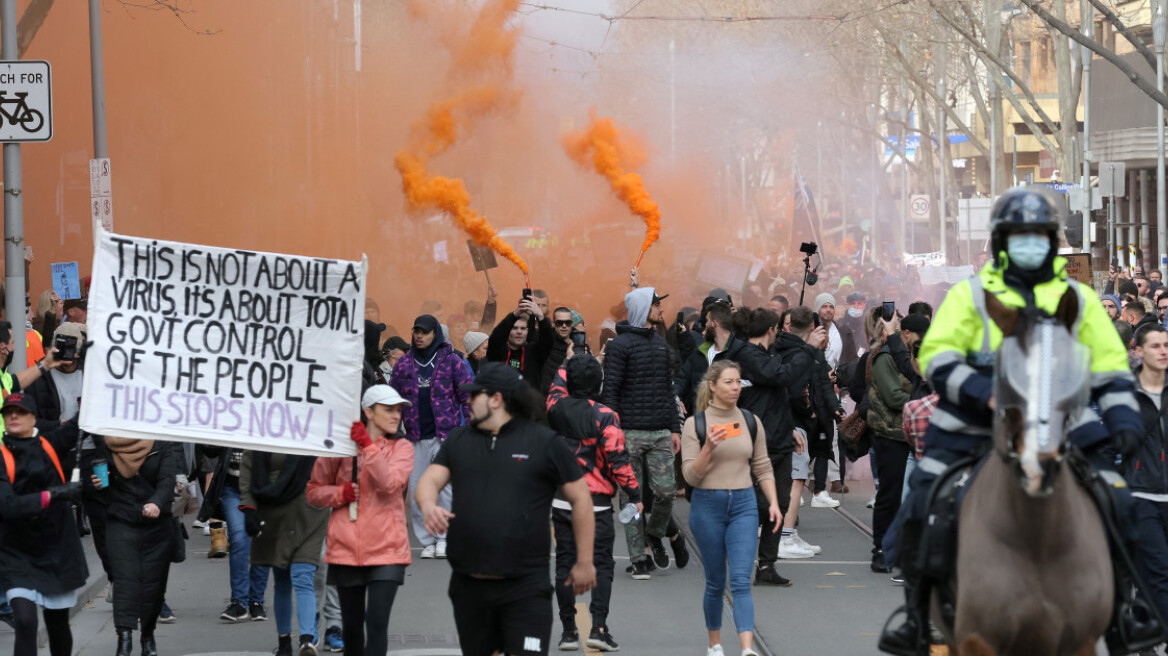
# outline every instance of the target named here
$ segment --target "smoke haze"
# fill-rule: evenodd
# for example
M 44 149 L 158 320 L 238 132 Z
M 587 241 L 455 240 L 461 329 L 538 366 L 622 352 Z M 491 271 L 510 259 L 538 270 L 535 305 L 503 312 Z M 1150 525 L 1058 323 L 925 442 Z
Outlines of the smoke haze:
M 641 269 L 641 282 L 698 301 L 710 285 L 692 280 L 700 253 L 742 247 L 765 234 L 772 245 L 750 245 L 760 258 L 784 244 L 780 224 L 789 217 L 789 164 L 792 129 L 777 98 L 788 89 L 783 59 L 774 57 L 775 35 L 743 46 L 739 34 L 726 30 L 610 20 L 518 4 L 518 0 L 450 1 L 195 0 L 179 15 L 103 2 L 106 92 L 116 232 L 219 246 L 353 259 L 369 254 L 369 296 L 380 304 L 382 320 L 406 332 L 424 300 L 438 300 L 446 317 L 461 313 L 463 301 L 485 299 L 486 281 L 470 264 L 465 233 L 530 266 L 532 286 L 549 290 L 552 302 L 582 309 L 592 333 L 627 289 L 627 273 L 642 248 L 654 243 L 658 217 L 662 238 L 648 251 Z M 53 142 L 23 147 L 26 237 L 37 256 L 30 275 L 33 296 L 49 286 L 49 263 L 78 260 L 84 276 L 92 259 L 87 163 L 92 151 L 86 6 L 74 2 L 56 4 L 24 57 L 50 60 L 53 67 L 55 123 Z M 619 162 L 627 175 L 635 168 L 652 198 L 628 194 L 637 216 L 610 190 L 609 181 L 564 156 L 563 136 L 587 125 L 590 106 L 642 140 L 624 144 Z M 490 278 L 500 289 L 500 313 L 513 308 L 523 283 L 520 269 L 502 261 Z M 561 2 L 546 5 L 606 15 L 625 9 L 621 2 Z

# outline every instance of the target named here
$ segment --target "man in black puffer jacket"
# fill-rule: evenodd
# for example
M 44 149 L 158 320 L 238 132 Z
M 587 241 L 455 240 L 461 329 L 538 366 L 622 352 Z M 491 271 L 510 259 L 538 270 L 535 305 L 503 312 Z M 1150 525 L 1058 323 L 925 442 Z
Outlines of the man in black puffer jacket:
M 774 473 L 780 510 L 786 514 L 792 487 L 792 455 L 795 450 L 795 422 L 791 410 L 790 393 L 807 385 L 813 361 L 808 351 L 798 348 L 781 356 L 770 352 L 780 334 L 798 341 L 800 346 L 807 345 L 795 336 L 780 332 L 779 316 L 765 307 L 752 310 L 740 309 L 734 316 L 735 332 L 748 339 L 749 343 L 736 341 L 737 346 L 717 355 L 715 361 L 726 357 L 740 364 L 743 386 L 738 403 L 739 407 L 758 416 L 765 430 L 767 449 Z M 759 515 L 764 521 L 758 552 L 760 578 L 766 579 L 778 556 L 781 534 L 773 526 L 764 512 Z
M 624 297 L 629 319 L 617 324 L 617 336 L 606 347 L 604 367 L 605 377 L 601 398 L 602 403 L 617 412 L 626 436 L 626 446 L 635 470 L 636 477 L 653 495 L 653 510 L 643 534 L 639 522 L 631 522 L 624 527 L 635 580 L 650 579 L 649 557 L 645 552 L 646 540 L 651 546 L 657 567 L 668 567 L 669 557 L 661 540 L 667 533 L 676 487 L 673 463 L 674 455 L 679 449 L 681 424 L 673 388 L 676 356 L 665 340 L 652 326 L 663 323 L 662 296 L 657 296 L 652 287 L 642 287 L 631 292 Z M 646 461 L 647 473 L 641 466 L 642 455 Z M 630 501 L 622 494 L 622 506 Z

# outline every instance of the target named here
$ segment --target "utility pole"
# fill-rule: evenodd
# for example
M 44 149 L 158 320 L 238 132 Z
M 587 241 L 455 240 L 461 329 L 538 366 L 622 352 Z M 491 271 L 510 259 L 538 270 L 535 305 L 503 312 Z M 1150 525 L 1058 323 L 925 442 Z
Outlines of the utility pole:
M 941 252 L 947 253 L 948 249 L 947 234 L 947 199 L 946 184 L 948 163 L 947 156 L 947 144 L 946 115 L 944 109 L 944 100 L 946 96 L 947 46 L 943 41 L 938 44 L 939 51 L 935 62 L 937 81 L 937 93 L 939 99 L 937 109 L 938 118 L 937 125 L 939 152 L 939 207 Z
M 24 300 L 26 286 L 24 262 L 24 244 L 21 160 L 20 143 L 3 143 L 5 258 L 5 311 L 12 328 L 15 347 L 8 370 L 15 372 L 24 370 L 27 365 L 25 330 L 27 312 Z M 17 40 L 16 0 L 0 0 L 0 60 L 13 61 L 19 58 Z
M 1081 184 L 1084 200 L 1082 215 L 1082 252 L 1090 254 L 1090 248 L 1093 237 L 1091 233 L 1091 216 L 1093 209 L 1093 192 L 1090 185 L 1091 153 L 1089 147 L 1090 105 L 1090 74 L 1093 52 L 1085 47 L 1081 47 L 1080 52 L 1082 67 L 1083 119 L 1082 152 L 1082 167 Z M 1093 14 L 1093 6 L 1086 2 L 1080 2 L 1081 30 L 1086 37 L 1092 36 Z M 1106 259 L 1112 257 L 1110 251 L 1105 254 Z
M 104 89 L 103 47 L 102 40 L 101 15 L 101 0 L 89 0 L 90 55 L 91 61 L 91 74 L 94 154 L 95 158 L 108 158 L 108 146 L 106 126 L 106 113 Z
M 1162 276 L 1168 275 L 1168 249 L 1165 244 L 1168 240 L 1168 217 L 1166 217 L 1165 178 L 1165 109 L 1160 103 L 1156 103 L 1157 147 L 1157 176 L 1156 180 L 1157 194 L 1156 200 L 1157 218 L 1157 250 L 1159 257 L 1155 267 L 1161 271 Z M 1166 33 L 1168 33 L 1168 18 L 1165 14 L 1165 0 L 1157 0 L 1153 20 L 1154 45 L 1156 58 L 1157 80 L 1157 91 L 1164 92 L 1164 60 Z

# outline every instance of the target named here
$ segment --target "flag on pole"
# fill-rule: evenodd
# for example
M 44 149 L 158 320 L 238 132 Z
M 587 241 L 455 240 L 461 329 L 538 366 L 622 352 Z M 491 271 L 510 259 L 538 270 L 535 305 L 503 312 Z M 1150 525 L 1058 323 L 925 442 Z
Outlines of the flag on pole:
M 801 241 L 806 240 L 820 243 L 821 224 L 812 193 L 808 187 L 799 167 L 796 161 L 794 167 L 794 188 L 796 214 L 794 224 L 794 237 Z

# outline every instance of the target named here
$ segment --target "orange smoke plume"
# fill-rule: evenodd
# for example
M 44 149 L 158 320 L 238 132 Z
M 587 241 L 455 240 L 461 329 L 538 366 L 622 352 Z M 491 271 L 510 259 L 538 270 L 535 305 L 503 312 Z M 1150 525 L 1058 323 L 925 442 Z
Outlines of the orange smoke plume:
M 563 146 L 568 155 L 580 165 L 586 167 L 591 166 L 607 179 L 613 192 L 627 205 L 633 213 L 643 218 L 646 225 L 646 233 L 637 262 L 639 267 L 641 257 L 659 237 L 661 212 L 646 190 L 640 174 L 627 170 L 642 165 L 646 160 L 645 154 L 628 139 L 622 139 L 621 133 L 609 117 L 598 118 L 593 109 L 590 113 L 590 124 L 586 129 L 568 134 L 563 138 Z
M 402 177 L 402 189 L 412 210 L 439 210 L 451 217 L 476 243 L 490 248 L 519 267 L 526 275 L 529 271 L 528 265 L 487 220 L 471 206 L 471 199 L 462 180 L 433 174 L 428 171 L 429 160 L 447 151 L 481 118 L 516 105 L 521 95 L 519 91 L 506 86 L 513 72 L 512 59 L 517 33 L 505 28 L 506 21 L 518 7 L 520 0 L 489 0 L 480 11 L 465 40 L 454 52 L 449 76 L 455 88 L 448 96 L 431 104 L 424 118 L 413 126 L 410 145 L 395 156 L 395 166 Z

